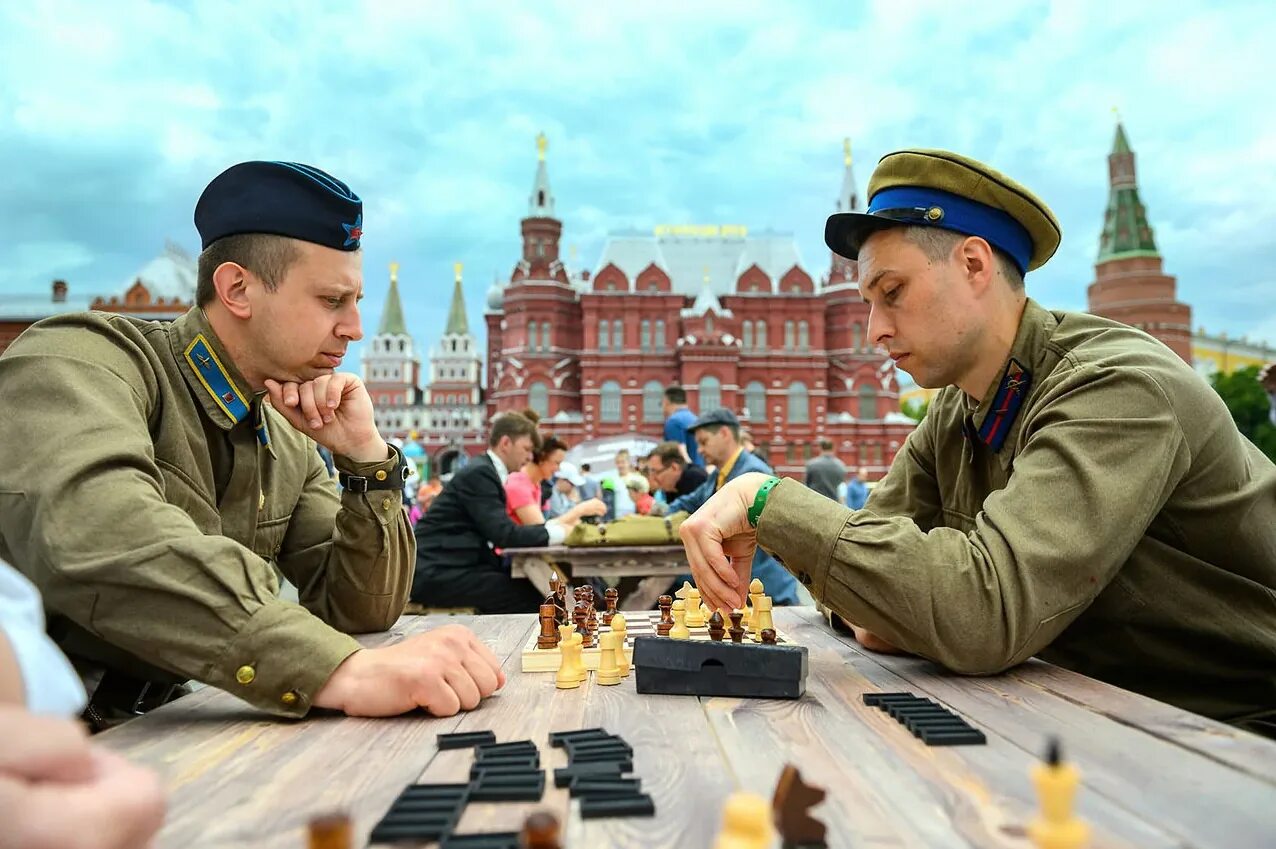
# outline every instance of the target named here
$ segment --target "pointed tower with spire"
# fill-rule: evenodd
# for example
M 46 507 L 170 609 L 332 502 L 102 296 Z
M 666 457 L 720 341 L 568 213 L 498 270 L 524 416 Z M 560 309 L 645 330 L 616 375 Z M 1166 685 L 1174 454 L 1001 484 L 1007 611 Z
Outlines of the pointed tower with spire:
M 1176 279 L 1163 273 L 1161 258 L 1138 190 L 1135 156 L 1118 116 L 1112 150 L 1109 156 L 1109 195 L 1095 268 L 1095 279 L 1088 289 L 1088 310 L 1092 313 L 1134 326 L 1161 340 L 1191 365 L 1191 311 L 1189 306 L 1176 300 Z
M 861 209 L 854 175 L 851 139 L 848 137 L 843 140 L 843 153 L 844 167 L 843 180 L 836 206 L 836 212 L 857 212 Z M 827 282 L 828 286 L 853 285 L 858 283 L 858 263 L 831 252 L 831 266 Z
M 448 444 L 459 444 L 482 432 L 484 421 L 484 410 L 481 387 L 482 364 L 475 337 L 469 332 L 462 284 L 463 280 L 461 262 L 454 265 L 454 286 L 446 327 L 438 345 L 431 351 L 429 381 L 426 396 L 428 431 L 432 437 Z
M 831 420 L 862 422 L 886 422 L 899 415 L 899 384 L 894 362 L 877 349 L 868 335 L 869 308 L 860 297 L 858 283 L 858 263 L 831 252 L 831 267 L 821 294 L 825 310 L 824 326 L 829 358 L 829 385 L 828 408 Z M 858 212 L 862 210 L 853 169 L 851 139 L 843 140 L 843 181 L 834 212 Z
M 363 379 L 377 412 L 377 422 L 383 433 L 392 433 L 391 423 L 399 419 L 403 410 L 419 402 L 419 360 L 415 354 L 413 338 L 407 330 L 398 285 L 399 263 L 390 263 L 389 287 L 377 333 L 369 341 L 369 351 L 362 357 Z
M 579 418 L 580 351 L 582 338 L 580 292 L 573 286 L 559 252 L 563 226 L 555 213 L 555 197 L 550 184 L 547 162 L 548 140 L 543 132 L 536 136 L 537 163 L 526 216 L 521 221 L 522 255 L 503 291 L 495 285 L 489 291 L 485 318 L 488 334 L 487 383 L 488 417 L 509 410 L 534 409 L 542 418 L 567 416 Z

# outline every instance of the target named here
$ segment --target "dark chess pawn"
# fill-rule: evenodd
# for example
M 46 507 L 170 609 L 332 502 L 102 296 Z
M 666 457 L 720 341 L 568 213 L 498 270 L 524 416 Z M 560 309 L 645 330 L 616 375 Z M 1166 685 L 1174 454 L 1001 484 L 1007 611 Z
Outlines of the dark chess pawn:
M 742 643 L 745 631 L 742 625 L 743 612 L 737 609 L 732 611 L 730 615 L 731 626 L 728 632 L 733 643 Z
M 657 634 L 660 636 L 668 636 L 674 624 L 671 611 L 673 600 L 671 595 L 663 595 L 658 598 L 658 603 L 661 614 L 660 619 L 657 624 Z
M 708 622 L 708 632 L 711 640 L 719 642 L 723 640 L 725 633 L 724 621 L 719 611 L 714 611 Z
M 615 588 L 610 588 L 605 591 L 605 600 L 606 608 L 602 616 L 602 623 L 610 627 L 613 616 L 617 613 L 618 597 L 618 590 Z
M 770 645 L 777 645 L 777 636 L 774 629 L 767 628 L 762 630 L 761 635 L 761 640 L 763 644 Z

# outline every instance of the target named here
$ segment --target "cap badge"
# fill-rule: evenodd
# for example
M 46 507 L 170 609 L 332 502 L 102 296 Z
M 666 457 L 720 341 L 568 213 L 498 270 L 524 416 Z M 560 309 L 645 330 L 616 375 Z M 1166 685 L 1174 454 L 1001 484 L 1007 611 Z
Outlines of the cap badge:
M 944 210 L 938 206 L 931 206 L 926 210 L 925 215 L 926 220 L 930 222 L 938 222 L 944 217 Z
M 362 214 L 360 213 L 352 224 L 342 224 L 347 236 L 343 246 L 348 246 L 356 244 L 360 241 L 362 234 Z

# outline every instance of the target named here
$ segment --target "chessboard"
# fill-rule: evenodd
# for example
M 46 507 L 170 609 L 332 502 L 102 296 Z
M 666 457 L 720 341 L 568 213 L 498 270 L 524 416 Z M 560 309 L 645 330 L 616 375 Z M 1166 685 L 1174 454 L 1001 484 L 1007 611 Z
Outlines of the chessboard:
M 561 653 L 558 648 L 548 649 L 537 648 L 539 629 L 534 629 L 523 649 L 521 668 L 523 672 L 557 672 L 561 663 Z M 660 610 L 645 611 L 623 611 L 626 621 L 626 634 L 625 653 L 631 664 L 634 640 L 638 636 L 658 636 L 656 627 L 661 617 Z M 612 629 L 600 622 L 592 647 L 583 649 L 583 663 L 588 670 L 597 670 L 600 662 L 601 651 L 599 637 Z M 691 641 L 710 641 L 708 626 L 689 627 Z M 793 644 L 783 632 L 776 628 L 776 644 Z M 744 641 L 750 643 L 761 643 L 760 636 L 745 632 Z M 724 642 L 730 642 L 730 637 L 725 637 Z

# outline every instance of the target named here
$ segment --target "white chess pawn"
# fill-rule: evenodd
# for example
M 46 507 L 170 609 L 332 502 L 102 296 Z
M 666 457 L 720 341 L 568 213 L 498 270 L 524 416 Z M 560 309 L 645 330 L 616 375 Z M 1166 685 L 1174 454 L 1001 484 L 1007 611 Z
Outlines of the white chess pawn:
M 613 616 L 611 625 L 612 633 L 617 634 L 617 659 L 622 677 L 627 677 L 630 673 L 631 666 L 627 644 L 627 621 L 623 614 L 618 613 Z
M 747 632 L 753 636 L 759 636 L 761 629 L 757 627 L 756 618 L 756 611 L 758 599 L 764 594 L 764 587 L 760 579 L 754 578 L 749 585 L 749 602 L 750 609 L 746 611 Z
M 723 810 L 723 826 L 713 845 L 713 849 L 769 849 L 775 837 L 770 803 L 762 797 L 752 793 L 738 792 L 728 798 Z
M 595 678 L 595 683 L 601 685 L 615 685 L 620 683 L 622 677 L 617 657 L 618 653 L 617 646 L 618 635 L 614 632 L 609 632 L 602 635 L 600 639 L 600 663 Z
M 686 603 L 683 599 L 679 599 L 673 603 L 671 610 L 672 616 L 674 620 L 674 624 L 670 630 L 669 637 L 673 639 L 690 639 L 690 631 L 687 625 L 686 620 L 687 616 Z
M 559 626 L 560 636 L 559 644 L 560 658 L 560 664 L 555 680 L 557 689 L 570 689 L 579 687 L 581 681 L 575 663 L 575 654 L 576 648 L 574 631 L 576 627 L 572 624 Z

